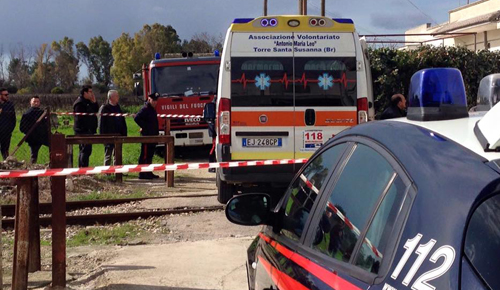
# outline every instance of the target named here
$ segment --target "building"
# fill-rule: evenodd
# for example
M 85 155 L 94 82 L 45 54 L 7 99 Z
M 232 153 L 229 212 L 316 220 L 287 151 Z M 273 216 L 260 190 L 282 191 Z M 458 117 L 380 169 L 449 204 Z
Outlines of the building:
M 433 26 L 429 23 L 424 24 L 406 31 L 405 41 L 413 43 L 407 43 L 407 48 L 412 48 L 424 44 L 439 46 L 464 46 L 472 50 L 478 50 L 487 49 L 491 51 L 500 50 L 500 0 L 481 0 L 457 8 L 449 11 L 449 20 L 445 23 Z M 411 36 L 410 34 L 428 34 L 426 35 L 415 35 Z

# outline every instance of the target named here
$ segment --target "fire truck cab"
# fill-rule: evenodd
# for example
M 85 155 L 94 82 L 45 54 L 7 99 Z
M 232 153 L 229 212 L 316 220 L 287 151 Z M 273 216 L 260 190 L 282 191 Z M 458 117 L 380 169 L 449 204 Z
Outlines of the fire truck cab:
M 182 58 L 165 58 L 161 59 L 158 52 L 148 66 L 143 64 L 142 73 L 143 89 L 139 89 L 136 83 L 136 93 L 145 100 L 150 93 L 157 93 L 161 95 L 156 108 L 157 114 L 183 115 L 178 118 L 171 118 L 171 135 L 175 137 L 175 146 L 187 146 L 208 145 L 212 144 L 212 139 L 208 134 L 208 125 L 201 117 L 205 104 L 213 101 L 217 85 L 217 81 L 220 58 L 217 51 L 213 57 L 192 57 L 192 53 Z M 159 116 L 160 134 L 164 134 L 166 119 Z M 141 77 L 138 73 L 133 76 L 136 80 Z

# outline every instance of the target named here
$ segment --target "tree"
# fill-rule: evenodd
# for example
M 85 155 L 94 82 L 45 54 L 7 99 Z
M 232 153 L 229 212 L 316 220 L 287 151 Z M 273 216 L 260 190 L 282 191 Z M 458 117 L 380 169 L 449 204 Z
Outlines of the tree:
M 32 80 L 34 88 L 34 92 L 39 93 L 48 93 L 52 88 L 56 86 L 55 64 L 52 60 L 53 56 L 53 52 L 48 44 L 42 44 L 36 51 L 33 75 L 32 76 Z
M 216 36 L 211 35 L 207 32 L 198 33 L 194 34 L 192 38 L 189 42 L 185 40 L 182 47 L 184 51 L 187 51 L 195 53 L 210 53 L 216 50 L 222 51 L 223 45 L 223 39 L 222 35 Z
M 32 61 L 32 55 L 22 44 L 18 44 L 18 45 L 10 50 L 10 61 L 7 67 L 8 77 L 8 81 L 11 85 L 16 87 L 20 89 L 29 87 L 30 85 L 31 70 L 30 68 Z
M 135 57 L 134 41 L 129 35 L 128 33 L 123 33 L 120 37 L 113 41 L 112 46 L 112 54 L 114 59 L 114 63 L 111 69 L 111 74 L 113 78 L 114 84 L 123 89 L 129 91 L 133 91 L 133 83 L 132 74 L 136 71 L 141 68 L 141 64 L 136 55 Z
M 73 39 L 66 37 L 57 43 L 56 41 L 52 42 L 52 49 L 54 52 L 55 58 L 55 71 L 57 83 L 63 90 L 67 92 L 71 92 L 75 85 L 75 83 L 78 79 L 79 67 L 79 61 L 76 55 L 74 47 L 74 43 Z
M 156 23 L 151 26 L 145 24 L 142 30 L 135 34 L 134 41 L 137 51 L 140 55 L 142 64 L 151 61 L 154 57 L 155 53 L 159 53 L 162 55 L 169 53 L 177 53 L 181 52 L 180 39 L 175 29 L 171 25 L 166 26 Z
M 100 36 L 98 36 L 90 39 L 88 48 L 82 41 L 76 44 L 78 58 L 84 63 L 85 63 L 89 70 L 89 76 L 90 80 L 95 79 L 97 83 L 107 86 L 111 83 L 111 68 L 113 64 L 113 58 L 111 45 Z
M 112 55 L 114 59 L 114 63 L 111 72 L 115 84 L 119 87 L 128 91 L 132 91 L 134 82 L 131 74 L 141 69 L 142 64 L 148 63 L 153 59 L 156 52 L 162 55 L 169 53 L 179 53 L 181 50 L 180 39 L 174 28 L 170 25 L 166 26 L 156 23 L 151 26 L 145 25 L 142 30 L 136 33 L 133 38 L 128 34 L 124 33 L 112 43 Z

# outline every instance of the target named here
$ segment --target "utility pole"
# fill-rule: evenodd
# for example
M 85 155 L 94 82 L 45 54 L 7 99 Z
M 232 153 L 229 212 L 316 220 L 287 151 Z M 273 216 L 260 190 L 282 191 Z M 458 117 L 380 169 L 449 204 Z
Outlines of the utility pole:
M 325 0 L 321 0 L 321 16 L 325 16 L 325 9 L 326 11 L 325 6 Z
M 268 4 L 267 6 L 268 1 L 266 0 L 264 0 L 264 11 L 263 16 L 267 16 L 267 10 Z

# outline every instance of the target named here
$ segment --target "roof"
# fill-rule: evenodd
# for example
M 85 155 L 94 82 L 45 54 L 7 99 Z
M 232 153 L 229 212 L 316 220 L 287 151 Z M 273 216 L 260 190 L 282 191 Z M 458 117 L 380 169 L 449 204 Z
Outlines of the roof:
M 395 121 L 413 124 L 435 132 L 458 143 L 477 154 L 490 161 L 500 159 L 500 152 L 485 152 L 474 132 L 474 128 L 477 122 L 484 116 L 486 112 L 476 112 L 472 113 L 469 113 L 469 117 L 451 120 L 439 121 L 413 121 L 406 118 L 402 118 L 386 120 L 387 122 Z
M 178 63 L 193 62 L 212 61 L 219 61 L 220 63 L 221 58 L 219 57 L 198 57 L 194 56 L 196 57 L 182 58 L 169 58 L 156 60 L 152 60 L 150 64 L 155 64 L 174 63 Z
M 435 34 L 451 32 L 460 29 L 481 24 L 492 22 L 496 22 L 500 20 L 500 11 L 497 11 L 471 18 L 463 21 L 458 21 L 444 25 L 440 28 L 432 32 L 432 34 Z

